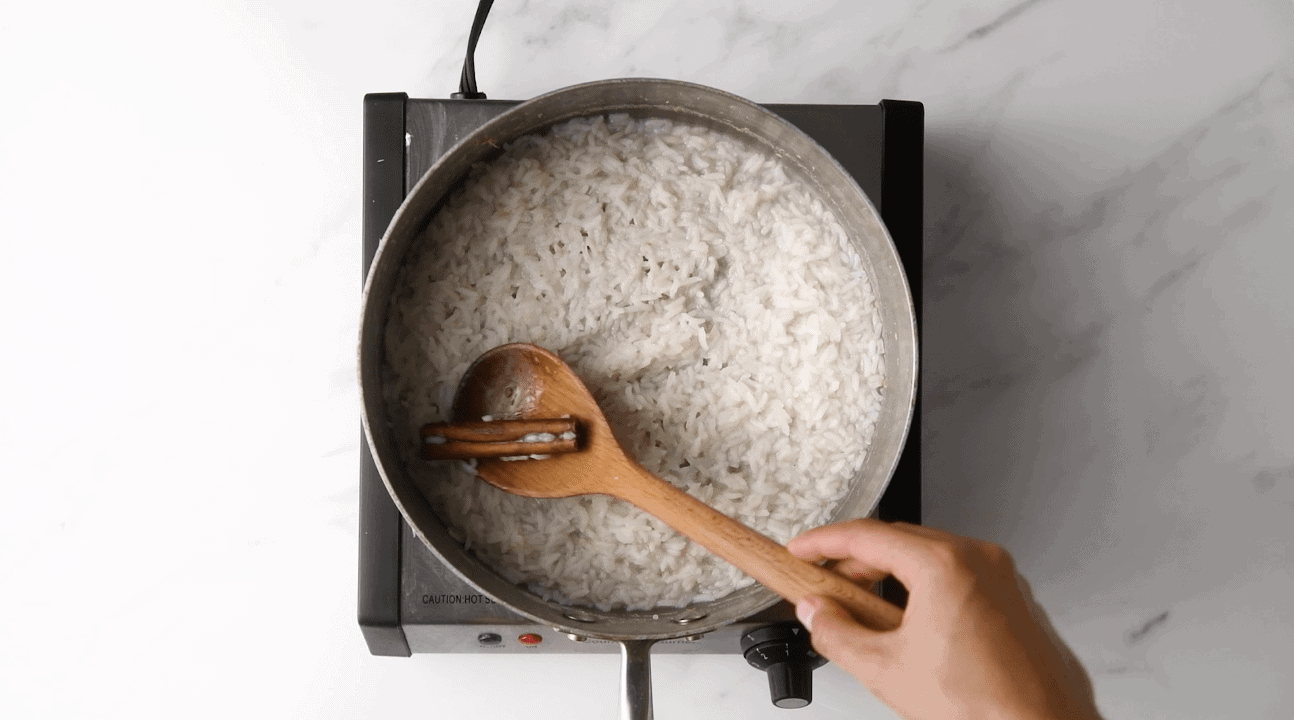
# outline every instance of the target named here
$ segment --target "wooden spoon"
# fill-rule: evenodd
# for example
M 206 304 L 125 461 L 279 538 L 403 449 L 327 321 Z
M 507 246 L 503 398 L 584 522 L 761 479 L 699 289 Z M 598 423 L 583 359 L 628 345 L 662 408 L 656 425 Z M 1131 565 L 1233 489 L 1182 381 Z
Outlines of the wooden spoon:
M 502 419 L 571 416 L 579 426 L 579 451 L 540 460 L 506 462 L 495 459 L 477 460 L 477 473 L 490 484 L 512 493 L 535 498 L 556 498 L 587 494 L 606 494 L 631 503 L 657 517 L 793 603 L 810 594 L 830 597 L 845 606 L 858 621 L 880 631 L 898 627 L 903 611 L 838 574 L 794 557 L 781 545 L 717 511 L 641 467 L 622 452 L 596 402 L 579 378 L 556 354 L 530 344 L 508 344 L 485 352 L 468 370 L 458 388 L 452 412 L 455 422 L 491 415 Z

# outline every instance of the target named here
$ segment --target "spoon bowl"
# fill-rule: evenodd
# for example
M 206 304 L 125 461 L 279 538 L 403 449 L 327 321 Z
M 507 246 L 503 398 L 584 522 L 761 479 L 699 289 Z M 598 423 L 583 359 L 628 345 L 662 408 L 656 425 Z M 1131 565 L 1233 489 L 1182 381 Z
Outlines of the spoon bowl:
M 640 466 L 622 451 L 596 401 L 580 379 L 555 353 L 531 344 L 508 344 L 487 351 L 470 366 L 456 391 L 451 418 L 459 423 L 489 416 L 502 420 L 568 417 L 576 421 L 578 438 L 577 451 L 540 460 L 506 461 L 494 458 L 478 459 L 476 471 L 486 482 L 508 492 L 534 498 L 556 498 L 587 494 L 604 494 L 624 500 L 653 515 L 793 603 L 810 594 L 830 597 L 845 606 L 859 621 L 877 630 L 891 630 L 899 625 L 903 613 L 898 608 L 834 572 L 795 558 L 783 546 L 717 511 Z

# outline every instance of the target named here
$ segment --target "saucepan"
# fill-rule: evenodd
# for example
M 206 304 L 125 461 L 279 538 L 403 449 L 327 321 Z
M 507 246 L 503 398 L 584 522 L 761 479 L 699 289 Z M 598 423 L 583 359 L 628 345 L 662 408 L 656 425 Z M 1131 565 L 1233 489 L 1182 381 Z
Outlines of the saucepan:
M 359 355 L 364 427 L 375 463 L 392 498 L 417 537 L 456 574 L 511 610 L 564 633 L 621 642 L 623 649 L 624 716 L 643 719 L 651 714 L 648 650 L 654 642 L 706 633 L 748 617 L 775 604 L 780 598 L 761 586 L 746 587 L 722 598 L 681 608 L 632 611 L 570 607 L 544 599 L 504 579 L 455 540 L 414 481 L 396 445 L 405 436 L 392 427 L 383 388 L 385 342 L 383 338 L 397 275 L 434 215 L 472 167 L 496 157 L 509 142 L 575 118 L 625 113 L 635 117 L 657 117 L 712 128 L 778 157 L 803 182 L 808 183 L 831 209 L 860 254 L 876 295 L 883 331 L 883 402 L 866 460 L 833 520 L 869 516 L 880 499 L 893 472 L 909 430 L 917 378 L 917 353 L 914 305 L 898 253 L 875 208 L 849 174 L 816 142 L 768 109 L 724 91 L 675 80 L 613 79 L 567 87 L 524 102 L 481 126 L 441 157 L 409 193 L 382 239 L 364 290 Z

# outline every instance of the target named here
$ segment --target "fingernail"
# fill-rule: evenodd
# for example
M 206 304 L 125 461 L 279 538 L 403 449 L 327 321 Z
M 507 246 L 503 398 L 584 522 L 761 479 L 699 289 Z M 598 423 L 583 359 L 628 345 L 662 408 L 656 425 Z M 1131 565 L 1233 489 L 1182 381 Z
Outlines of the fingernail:
M 814 596 L 805 596 L 796 606 L 796 616 L 803 626 L 810 632 L 812 632 L 812 620 L 814 615 L 823 607 L 823 603 L 821 599 Z

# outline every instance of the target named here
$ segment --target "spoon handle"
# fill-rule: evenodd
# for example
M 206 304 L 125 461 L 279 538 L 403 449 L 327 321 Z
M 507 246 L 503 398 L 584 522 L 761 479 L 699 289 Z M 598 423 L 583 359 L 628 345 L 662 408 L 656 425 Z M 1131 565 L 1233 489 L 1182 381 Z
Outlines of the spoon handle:
M 633 464 L 636 477 L 630 482 L 623 482 L 616 488 L 618 496 L 666 522 L 672 528 L 700 544 L 794 604 L 807 595 L 827 596 L 840 603 L 860 622 L 876 630 L 890 630 L 898 627 L 903 616 L 900 609 L 835 572 L 796 558 L 778 543 L 719 512 L 651 473 Z

